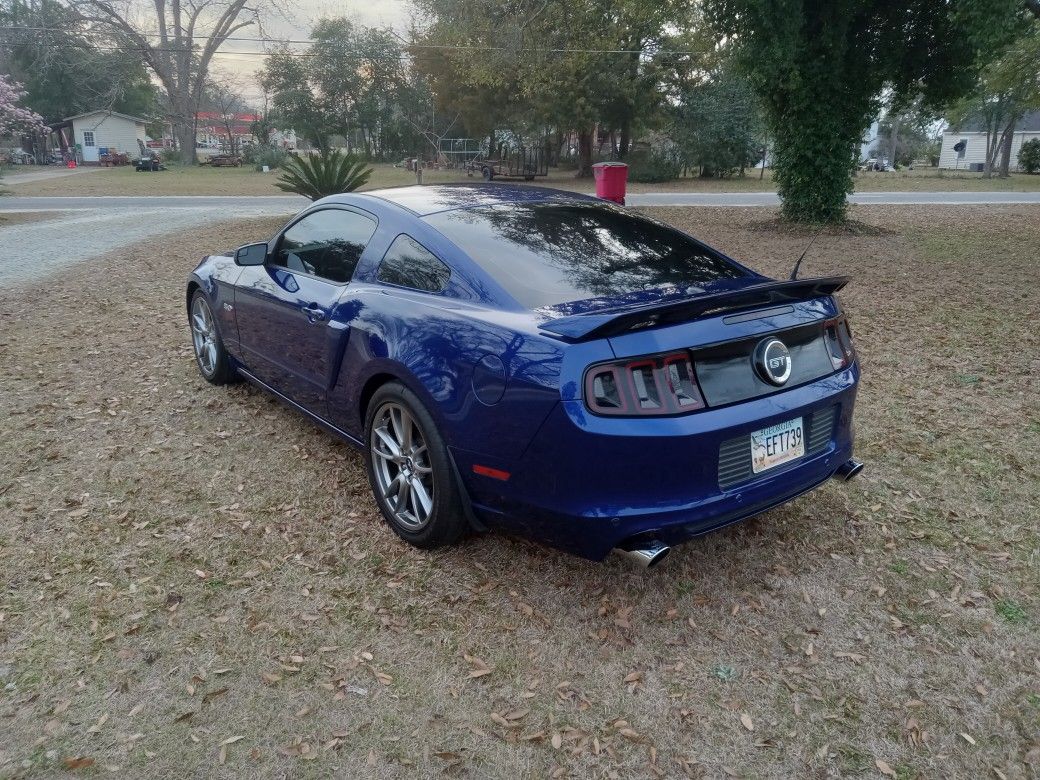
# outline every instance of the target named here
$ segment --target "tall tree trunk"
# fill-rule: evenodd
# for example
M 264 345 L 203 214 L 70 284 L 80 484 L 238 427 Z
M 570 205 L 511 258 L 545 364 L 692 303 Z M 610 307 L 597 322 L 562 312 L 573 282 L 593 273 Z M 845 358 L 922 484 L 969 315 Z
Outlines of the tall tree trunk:
M 631 140 L 631 121 L 627 118 L 621 123 L 618 151 L 618 158 L 622 160 L 626 158 L 629 152 Z
M 579 131 L 578 138 L 578 167 L 576 175 L 577 178 L 586 178 L 592 176 L 593 140 L 593 136 L 595 132 L 595 128 L 587 128 Z
M 186 165 L 194 165 L 197 161 L 196 136 L 196 124 L 193 112 L 177 111 L 174 117 L 173 126 L 174 133 L 180 153 L 181 162 Z
M 898 141 L 898 137 L 900 122 L 899 116 L 893 117 L 890 138 L 890 164 L 892 168 L 896 167 L 897 163 Z
M 999 178 L 1008 178 L 1010 174 L 1011 151 L 1014 137 L 1015 128 L 1019 120 L 1019 116 L 1012 116 L 1003 134 L 1001 148 L 1001 156 L 999 168 Z
M 836 91 L 809 101 L 799 94 L 772 117 L 770 132 L 773 139 L 772 154 L 773 177 L 782 202 L 781 213 L 785 220 L 807 223 L 829 223 L 844 222 L 847 212 L 847 196 L 853 189 L 853 175 L 863 131 L 856 105 L 849 106 L 843 103 L 842 94 Z M 819 110 L 824 105 L 830 106 L 827 110 Z

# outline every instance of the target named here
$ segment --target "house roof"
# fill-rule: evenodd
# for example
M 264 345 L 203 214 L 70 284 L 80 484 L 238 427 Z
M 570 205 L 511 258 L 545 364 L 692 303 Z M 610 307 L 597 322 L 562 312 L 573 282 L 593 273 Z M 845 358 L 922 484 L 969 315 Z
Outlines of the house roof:
M 224 114 L 219 112 L 207 111 L 201 111 L 196 113 L 196 118 L 200 120 L 216 120 L 222 122 L 224 121 Z M 253 122 L 259 120 L 260 116 L 253 113 L 244 113 L 236 112 L 232 114 L 234 121 L 243 122 Z
M 1040 132 L 1040 111 L 1033 111 L 1024 115 L 1022 119 L 1016 124 L 1015 128 L 1016 132 L 1022 131 L 1027 132 Z M 986 132 L 985 124 L 982 118 L 978 116 L 974 116 L 968 118 L 957 127 L 948 129 L 948 132 Z
M 63 119 L 67 122 L 95 115 L 103 115 L 117 117 L 138 123 L 147 125 L 150 121 L 143 118 L 112 111 L 98 109 Z

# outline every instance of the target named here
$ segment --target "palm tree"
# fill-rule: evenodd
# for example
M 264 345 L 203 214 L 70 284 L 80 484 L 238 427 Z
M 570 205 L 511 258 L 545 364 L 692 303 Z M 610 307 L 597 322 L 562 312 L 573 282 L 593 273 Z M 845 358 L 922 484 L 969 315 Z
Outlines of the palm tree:
M 356 156 L 337 150 L 309 157 L 292 155 L 282 165 L 282 175 L 276 183 L 277 187 L 285 191 L 303 195 L 314 201 L 326 196 L 355 190 L 367 182 L 373 171 L 372 167 L 366 167 Z

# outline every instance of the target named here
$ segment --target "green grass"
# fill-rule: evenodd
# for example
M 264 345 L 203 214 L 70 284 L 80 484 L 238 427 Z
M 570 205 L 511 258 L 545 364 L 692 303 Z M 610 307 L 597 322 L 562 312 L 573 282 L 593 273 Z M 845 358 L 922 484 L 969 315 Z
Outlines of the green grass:
M 1028 622 L 1028 616 L 1026 611 L 1021 604 L 1013 600 L 1008 599 L 1004 599 L 997 602 L 995 605 L 996 612 L 1008 622 L 1014 624 L 1023 624 Z

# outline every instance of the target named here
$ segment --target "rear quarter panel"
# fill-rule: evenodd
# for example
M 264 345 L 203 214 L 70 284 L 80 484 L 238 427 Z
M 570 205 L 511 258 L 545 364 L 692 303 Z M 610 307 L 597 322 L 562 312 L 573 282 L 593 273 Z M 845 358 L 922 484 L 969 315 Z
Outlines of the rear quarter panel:
M 362 394 L 370 381 L 378 377 L 394 377 L 416 393 L 430 412 L 450 447 L 507 459 L 520 456 L 554 405 L 558 402 L 562 345 L 535 332 L 519 329 L 517 316 L 434 296 L 383 287 L 374 287 L 359 291 L 357 311 L 352 321 L 339 374 L 330 395 L 330 415 L 333 423 L 359 438 L 363 438 Z

